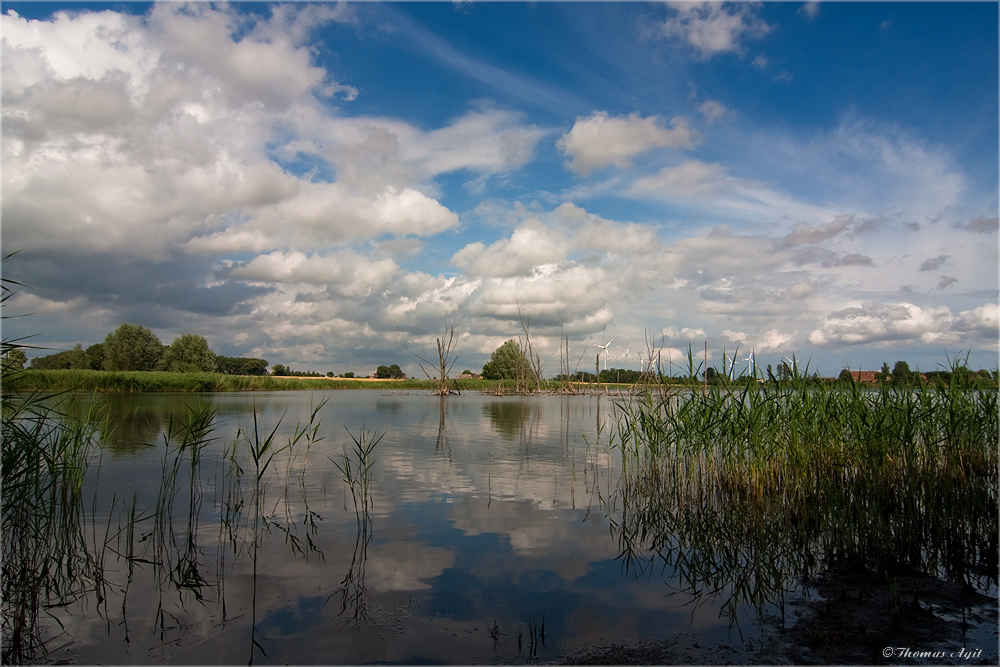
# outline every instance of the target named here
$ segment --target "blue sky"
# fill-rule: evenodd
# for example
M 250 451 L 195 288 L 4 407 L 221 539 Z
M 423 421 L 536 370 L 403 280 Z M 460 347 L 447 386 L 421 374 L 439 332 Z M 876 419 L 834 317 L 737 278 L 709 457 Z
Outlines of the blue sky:
M 517 310 L 527 315 L 548 375 L 558 372 L 558 336 L 564 331 L 581 369 L 592 369 L 596 344 L 613 338 L 610 365 L 637 368 L 647 341 L 672 360 L 707 341 L 713 366 L 739 345 L 741 359 L 753 348 L 762 366 L 793 354 L 824 374 L 904 360 L 927 371 L 960 352 L 976 367 L 996 365 L 998 346 L 998 7 L 996 3 L 576 3 L 124 4 L 4 2 L 3 6 L 3 251 L 21 251 L 4 265 L 4 275 L 28 286 L 6 309 L 34 315 L 4 322 L 6 338 L 37 333 L 36 342 L 58 349 L 97 342 L 124 320 L 144 324 L 168 342 L 183 332 L 202 333 L 219 354 L 253 356 L 303 369 L 364 372 L 392 362 L 419 371 L 403 343 L 427 356 L 447 323 L 458 325 L 461 368 L 479 369 L 499 343 L 520 333 Z

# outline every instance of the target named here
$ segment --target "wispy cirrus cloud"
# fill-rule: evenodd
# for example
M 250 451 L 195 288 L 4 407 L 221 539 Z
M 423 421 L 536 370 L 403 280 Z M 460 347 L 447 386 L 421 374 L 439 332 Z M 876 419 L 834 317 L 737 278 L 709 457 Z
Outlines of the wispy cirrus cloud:
M 562 113 L 569 109 L 580 107 L 580 100 L 569 92 L 536 80 L 526 74 L 481 60 L 462 52 L 427 28 L 400 12 L 394 11 L 387 7 L 379 7 L 380 12 L 388 16 L 390 25 L 406 40 L 410 40 L 422 55 L 429 54 L 449 68 L 462 73 L 481 83 L 515 97 L 532 106 L 541 106 L 549 110 Z

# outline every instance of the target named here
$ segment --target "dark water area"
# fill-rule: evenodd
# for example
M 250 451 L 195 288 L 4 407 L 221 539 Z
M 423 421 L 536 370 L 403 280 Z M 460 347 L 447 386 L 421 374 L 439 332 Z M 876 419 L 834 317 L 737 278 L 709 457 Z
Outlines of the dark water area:
M 149 394 L 63 397 L 58 404 L 67 424 L 90 414 L 95 444 L 65 461 L 90 460 L 77 485 L 72 465 L 47 486 L 38 510 L 4 512 L 34 554 L 5 548 L 5 576 L 21 566 L 23 583 L 9 578 L 4 590 L 38 606 L 23 614 L 5 601 L 5 661 L 98 664 L 526 664 L 589 654 L 607 665 L 643 658 L 654 663 L 867 662 L 889 647 L 984 648 L 988 661 L 996 655 L 996 556 L 969 545 L 996 544 L 996 522 L 988 508 L 945 505 L 975 535 L 927 546 L 900 532 L 896 538 L 909 562 L 947 563 L 927 553 L 957 554 L 964 584 L 942 581 L 949 573 L 866 566 L 858 579 L 857 556 L 886 542 L 865 538 L 873 526 L 918 527 L 917 535 L 938 536 L 924 520 L 942 521 L 928 503 L 899 519 L 878 505 L 842 520 L 859 506 L 820 492 L 799 496 L 817 504 L 800 507 L 774 494 L 766 473 L 756 482 L 725 477 L 703 454 L 652 458 L 623 453 L 623 412 L 635 411 L 635 398 L 600 396 L 435 396 L 419 393 L 363 390 L 196 394 Z M 996 504 L 995 479 L 968 496 Z M 899 479 L 865 490 L 911 489 Z M 862 644 L 862 652 L 835 652 L 837 645 Z
M 670 590 L 668 573 L 625 569 L 612 527 L 620 522 L 614 500 L 621 455 L 607 440 L 614 403 L 606 397 L 499 397 L 474 394 L 448 397 L 363 391 L 194 395 L 122 395 L 99 399 L 78 398 L 73 411 L 84 412 L 90 400 L 106 403 L 109 413 L 99 461 L 91 466 L 83 493 L 92 546 L 105 543 L 101 592 L 50 610 L 49 660 L 113 664 L 161 662 L 198 664 L 271 663 L 489 663 L 555 659 L 590 645 L 668 638 L 684 632 L 708 642 L 740 642 L 757 635 L 751 611 L 722 617 L 718 603 Z M 274 448 L 285 445 L 320 402 L 315 437 L 276 454 L 261 477 L 258 518 L 255 506 L 255 469 L 244 438 L 233 447 L 239 431 L 264 437 L 275 429 Z M 341 469 L 363 431 L 379 437 L 360 510 Z M 191 453 L 177 450 L 182 437 L 172 421 L 207 405 L 215 414 L 192 478 Z M 131 536 L 124 527 L 132 510 L 139 519 Z M 176 477 L 169 483 L 163 477 L 176 465 Z

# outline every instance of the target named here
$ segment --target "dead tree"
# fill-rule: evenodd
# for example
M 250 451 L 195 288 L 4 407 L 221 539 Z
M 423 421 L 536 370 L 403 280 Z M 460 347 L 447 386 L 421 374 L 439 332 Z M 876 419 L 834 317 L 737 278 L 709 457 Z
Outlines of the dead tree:
M 428 360 L 415 352 L 403 343 L 405 348 L 422 362 L 419 365 L 422 371 L 427 378 L 436 382 L 434 395 L 446 396 L 459 391 L 453 390 L 448 386 L 448 377 L 457 359 L 457 351 L 455 347 L 455 324 L 447 327 L 443 336 L 436 339 L 438 354 L 438 360 L 436 364 L 438 374 L 435 378 L 428 372 L 428 367 L 435 368 L 435 363 Z
M 517 307 L 519 316 L 520 323 L 525 336 L 525 343 L 522 348 L 524 356 L 528 362 L 528 366 L 534 377 L 537 392 L 541 392 L 542 364 L 539 355 L 535 354 L 532 347 L 530 337 L 530 319 L 523 314 L 519 303 Z

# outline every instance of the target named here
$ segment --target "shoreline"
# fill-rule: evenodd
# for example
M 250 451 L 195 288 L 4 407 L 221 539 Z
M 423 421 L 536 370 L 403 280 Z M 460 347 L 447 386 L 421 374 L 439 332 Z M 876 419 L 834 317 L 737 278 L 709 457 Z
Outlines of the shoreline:
M 437 380 L 411 378 L 401 379 L 319 377 L 313 376 L 232 375 L 217 373 L 176 373 L 161 371 L 108 371 L 61 369 L 57 370 L 25 369 L 4 374 L 2 386 L 4 394 L 33 392 L 118 393 L 216 392 L 327 390 L 395 389 L 417 391 L 434 391 L 437 387 Z M 461 393 L 478 391 L 500 395 L 539 395 L 537 391 L 518 393 L 513 380 L 449 379 L 450 386 Z M 615 394 L 632 390 L 636 385 L 603 383 L 599 385 L 584 383 L 574 383 L 575 392 L 565 392 L 564 395 Z M 542 393 L 562 393 L 563 383 L 546 379 L 542 384 Z M 690 385 L 679 383 L 666 385 L 652 385 L 682 388 Z

